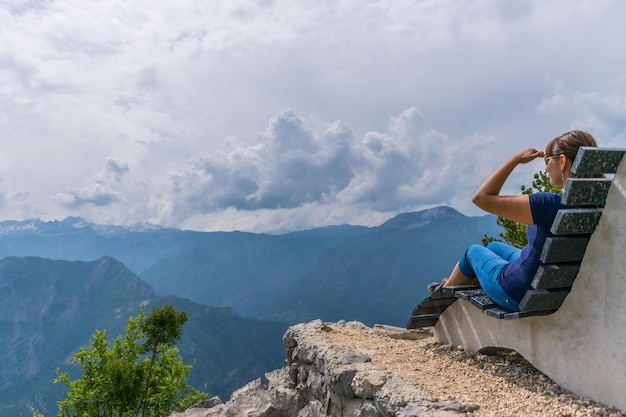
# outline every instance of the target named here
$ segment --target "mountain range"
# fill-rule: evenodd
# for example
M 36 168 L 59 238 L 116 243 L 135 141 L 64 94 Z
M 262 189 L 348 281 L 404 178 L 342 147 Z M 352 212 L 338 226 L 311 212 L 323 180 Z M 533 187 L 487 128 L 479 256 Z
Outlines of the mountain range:
M 468 217 L 449 207 L 437 207 L 432 209 L 399 215 L 376 227 L 342 225 L 277 235 L 236 232 L 199 232 L 140 225 L 129 227 L 95 225 L 78 218 L 49 222 L 38 220 L 0 222 L 0 258 L 8 256 L 36 256 L 53 259 L 76 260 L 94 260 L 104 256 L 114 257 L 155 288 L 156 293 L 174 295 L 212 306 L 229 306 L 240 315 L 292 323 L 318 318 L 333 320 L 339 318 L 357 319 L 367 324 L 383 321 L 389 324 L 402 325 L 412 304 L 425 296 L 427 283 L 445 277 L 469 243 L 479 243 L 484 234 L 496 235 L 502 230 L 496 225 L 494 216 Z
M 401 214 L 376 227 L 343 225 L 277 235 L 236 232 L 199 232 L 140 225 L 128 227 L 95 225 L 78 218 L 48 222 L 37 220 L 0 222 L 0 339 L 4 346 L 0 359 L 0 417 L 26 415 L 22 412 L 33 404 L 43 410 L 54 410 L 53 398 L 61 399 L 60 387 L 51 385 L 56 367 L 68 367 L 71 354 L 86 342 L 96 328 L 104 328 L 113 335 L 122 330 L 128 316 L 137 312 L 140 305 L 170 303 L 190 316 L 180 348 L 184 358 L 197 361 L 189 381 L 199 389 L 226 397 L 237 387 L 281 365 L 283 356 L 281 338 L 289 324 L 320 318 L 327 321 L 358 320 L 370 325 L 380 323 L 403 326 L 415 304 L 426 295 L 426 285 L 447 275 L 468 244 L 480 242 L 484 234 L 495 236 L 501 231 L 493 216 L 468 217 L 447 206 L 417 212 Z

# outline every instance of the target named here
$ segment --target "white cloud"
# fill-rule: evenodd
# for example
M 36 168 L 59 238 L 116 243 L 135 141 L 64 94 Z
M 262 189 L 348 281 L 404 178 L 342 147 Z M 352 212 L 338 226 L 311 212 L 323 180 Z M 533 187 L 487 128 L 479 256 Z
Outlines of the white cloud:
M 538 147 L 569 128 L 587 128 L 605 145 L 625 146 L 626 57 L 618 47 L 626 35 L 622 21 L 626 3 L 613 0 L 582 0 L 564 5 L 560 0 L 394 1 L 362 0 L 312 1 L 263 0 L 101 1 L 55 0 L 0 3 L 0 161 L 1 218 L 59 218 L 77 214 L 91 221 L 125 223 L 148 220 L 173 226 L 212 227 L 217 224 L 239 228 L 302 227 L 370 219 L 437 204 L 451 204 L 468 214 L 477 214 L 468 201 L 474 186 L 508 154 L 527 146 Z M 517 170 L 510 183 L 521 183 L 534 166 Z M 127 164 L 120 172 L 106 160 Z
M 537 113 L 551 115 L 567 113 L 571 119 L 570 127 L 594 132 L 601 146 L 624 146 L 626 142 L 626 87 L 622 82 L 623 77 L 615 81 L 613 90 L 605 94 L 594 92 L 584 92 L 571 90 L 560 80 L 548 77 L 548 81 L 552 84 L 553 91 L 551 95 L 543 99 L 537 106 Z
M 344 189 L 353 175 L 350 160 L 350 143 L 353 139 L 349 128 L 341 123 L 332 124 L 322 132 L 315 132 L 305 127 L 304 121 L 292 111 L 286 110 L 270 120 L 268 129 L 258 137 L 258 144 L 249 146 L 230 144 L 225 150 L 201 155 L 191 160 L 187 171 L 171 171 L 172 199 L 176 204 L 176 217 L 188 215 L 187 210 L 202 212 L 232 208 L 244 210 L 295 208 L 307 203 L 324 201 L 333 198 L 336 191 Z
M 79 206 L 87 204 L 92 204 L 98 206 L 105 206 L 118 201 L 122 198 L 122 193 L 124 176 L 128 173 L 129 168 L 126 162 L 113 158 L 109 158 L 106 162 L 104 168 L 98 172 L 92 183 L 84 187 L 78 192 L 63 193 L 63 192 L 55 194 L 53 200 L 59 203 L 70 206 Z
M 167 209 L 162 213 L 159 222 L 171 221 L 197 227 L 198 222 L 219 217 L 223 220 L 211 220 L 223 225 L 226 218 L 233 228 L 241 228 L 241 222 L 252 222 L 248 227 L 273 226 L 267 230 L 288 229 L 285 225 L 304 227 L 311 224 L 334 224 L 328 222 L 351 223 L 357 217 L 376 221 L 395 212 L 449 203 L 451 194 L 468 193 L 485 173 L 484 167 L 463 155 L 482 153 L 493 144 L 493 139 L 476 137 L 461 141 L 453 140 L 425 126 L 425 122 L 419 110 L 413 107 L 390 119 L 389 132 L 369 132 L 357 139 L 349 126 L 342 122 L 323 124 L 299 116 L 290 110 L 283 111 L 270 120 L 268 129 L 258 137 L 259 143 L 247 147 L 230 143 L 224 150 L 204 154 L 189 161 L 187 169 L 171 172 Z M 240 217 L 231 219 L 235 213 Z

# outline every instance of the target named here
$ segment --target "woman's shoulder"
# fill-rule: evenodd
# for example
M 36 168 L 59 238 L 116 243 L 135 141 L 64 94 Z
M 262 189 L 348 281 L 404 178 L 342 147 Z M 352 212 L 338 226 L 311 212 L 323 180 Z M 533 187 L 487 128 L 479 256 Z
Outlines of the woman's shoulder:
M 531 205 L 533 202 L 547 204 L 553 203 L 551 204 L 560 204 L 562 195 L 554 192 L 536 192 L 538 193 L 533 193 L 529 195 L 531 201 Z
M 558 210 L 564 206 L 561 203 L 561 195 L 553 192 L 538 192 L 529 195 L 529 199 L 534 222 L 535 224 L 542 225 L 549 228 Z

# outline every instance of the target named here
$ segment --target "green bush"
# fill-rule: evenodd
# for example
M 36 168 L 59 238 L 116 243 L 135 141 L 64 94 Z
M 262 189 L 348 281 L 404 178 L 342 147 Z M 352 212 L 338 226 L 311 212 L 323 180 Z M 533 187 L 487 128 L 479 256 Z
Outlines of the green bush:
M 129 317 L 124 336 L 120 335 L 111 342 L 107 339 L 106 330 L 97 330 L 86 346 L 81 348 L 73 355 L 73 362 L 82 367 L 82 378 L 71 380 L 67 373 L 59 373 L 55 381 L 67 385 L 69 390 L 63 399 L 58 402 L 58 417 L 167 417 L 174 411 L 182 411 L 207 396 L 187 384 L 187 376 L 193 366 L 184 363 L 175 345 L 182 336 L 182 328 L 187 320 L 187 314 L 168 305 L 161 307 L 155 307 L 147 317 L 143 308 L 138 316 Z M 42 417 L 40 413 L 35 412 L 34 417 Z

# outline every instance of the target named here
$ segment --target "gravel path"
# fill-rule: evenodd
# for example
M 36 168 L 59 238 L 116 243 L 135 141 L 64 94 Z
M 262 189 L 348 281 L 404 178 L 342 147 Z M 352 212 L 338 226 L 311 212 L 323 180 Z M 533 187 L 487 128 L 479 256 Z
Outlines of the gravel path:
M 317 343 L 343 347 L 355 353 L 369 356 L 378 368 L 396 373 L 416 381 L 428 391 L 438 401 L 452 400 L 460 403 L 480 406 L 477 411 L 466 414 L 472 417 L 532 417 L 536 416 L 567 417 L 599 416 L 608 417 L 626 417 L 626 413 L 564 391 L 554 382 L 537 370 L 518 354 L 512 351 L 502 351 L 490 356 L 468 352 L 462 348 L 438 343 L 431 336 L 415 340 L 397 339 L 393 337 L 393 329 L 376 326 L 372 329 L 362 325 L 349 325 L 341 323 L 327 323 L 333 331 L 319 332 Z

